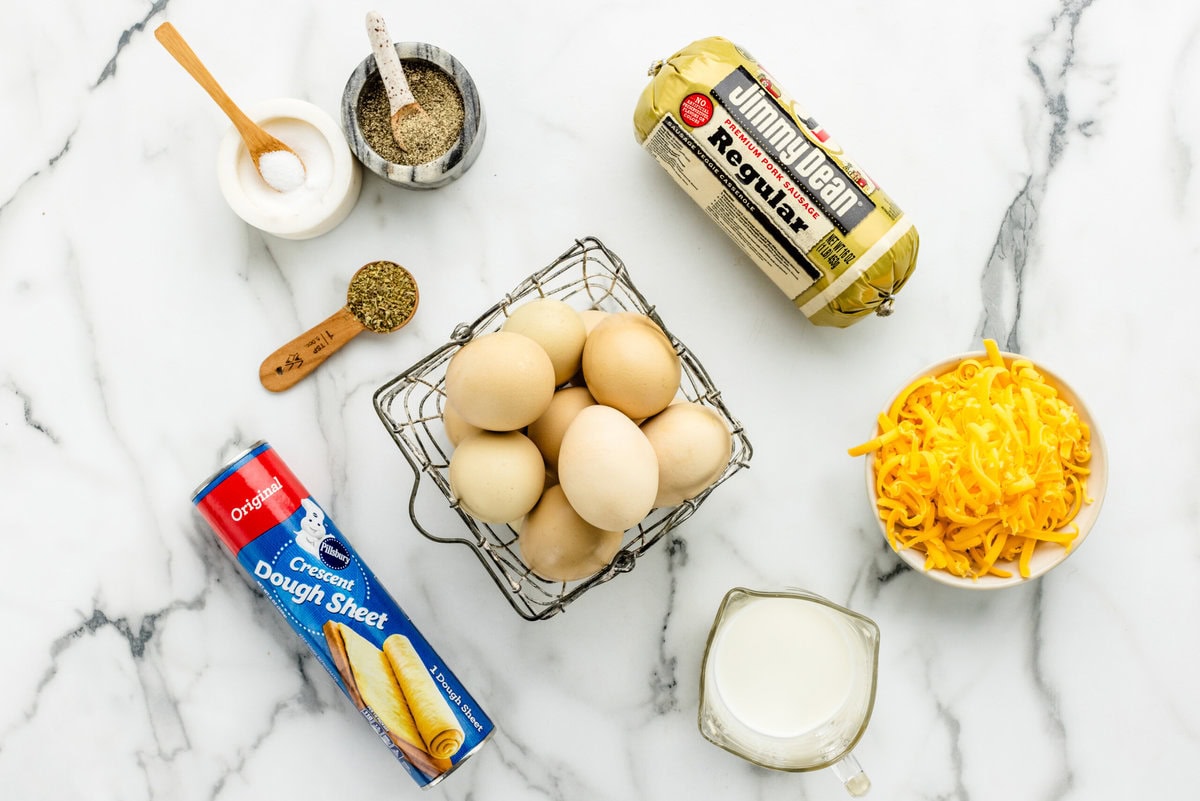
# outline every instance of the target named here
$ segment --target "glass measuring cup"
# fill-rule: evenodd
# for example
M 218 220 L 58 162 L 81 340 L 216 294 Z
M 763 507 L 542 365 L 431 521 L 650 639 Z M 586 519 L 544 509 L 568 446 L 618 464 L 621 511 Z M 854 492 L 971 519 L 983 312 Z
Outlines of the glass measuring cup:
M 867 793 L 871 783 L 851 751 L 864 733 L 872 712 L 876 688 L 879 638 L 879 628 L 872 620 L 807 591 L 758 591 L 738 587 L 730 590 L 722 600 L 709 635 L 702 664 L 698 724 L 705 739 L 761 767 L 798 772 L 831 768 L 853 797 Z

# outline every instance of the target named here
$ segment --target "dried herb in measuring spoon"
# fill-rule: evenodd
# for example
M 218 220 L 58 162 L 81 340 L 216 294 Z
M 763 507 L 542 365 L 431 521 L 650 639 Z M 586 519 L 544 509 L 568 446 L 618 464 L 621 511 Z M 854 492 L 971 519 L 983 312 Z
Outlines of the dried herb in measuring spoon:
M 349 283 L 346 305 L 324 321 L 275 351 L 263 361 L 260 367 L 260 381 L 266 389 L 277 392 L 288 389 L 314 370 L 330 356 L 363 331 L 386 333 L 397 330 L 407 324 L 415 314 L 419 300 L 419 291 L 414 278 L 405 268 L 391 261 L 375 261 L 365 265 L 356 272 Z
M 347 306 L 351 312 L 368 330 L 378 333 L 387 333 L 395 330 L 410 320 L 417 304 L 418 297 L 416 284 L 409 272 L 393 262 L 377 261 L 368 264 L 356 272 L 349 285 L 347 295 Z

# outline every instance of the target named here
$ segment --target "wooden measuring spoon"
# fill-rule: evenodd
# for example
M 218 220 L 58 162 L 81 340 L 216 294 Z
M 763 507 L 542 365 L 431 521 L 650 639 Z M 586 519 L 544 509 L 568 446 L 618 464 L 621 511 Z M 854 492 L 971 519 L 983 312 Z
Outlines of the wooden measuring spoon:
M 276 350 L 261 363 L 259 376 L 261 384 L 270 391 L 279 392 L 290 388 L 313 371 L 334 353 L 363 331 L 387 333 L 397 330 L 407 324 L 415 314 L 419 300 L 418 288 L 411 274 L 400 265 L 387 261 L 376 261 L 365 265 L 357 271 L 350 281 L 347 292 L 347 304 L 324 321 Z
M 304 163 L 291 147 L 272 135 L 248 117 L 225 92 L 171 23 L 165 21 L 155 29 L 155 36 L 162 45 L 207 92 L 230 119 L 242 138 L 256 169 L 268 185 L 277 190 L 290 187 L 280 187 L 263 173 L 260 163 L 261 158 L 268 153 L 283 152 L 291 155 L 304 171 Z

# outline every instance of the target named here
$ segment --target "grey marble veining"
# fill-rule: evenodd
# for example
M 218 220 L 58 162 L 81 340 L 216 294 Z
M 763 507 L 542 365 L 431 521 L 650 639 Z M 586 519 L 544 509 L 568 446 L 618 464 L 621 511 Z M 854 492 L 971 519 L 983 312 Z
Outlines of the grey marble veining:
M 872 721 L 856 751 L 881 799 L 961 801 L 1189 798 L 1185 769 L 1200 746 L 1200 695 L 1193 686 L 1200 646 L 1196 502 L 1199 362 L 1184 355 L 1195 336 L 1188 304 L 1200 286 L 1200 7 L 1176 0 L 1134 4 L 1033 0 L 989 8 L 943 2 L 762 8 L 654 3 L 379 5 L 398 39 L 434 42 L 466 63 L 487 107 L 487 141 L 468 175 L 433 192 L 409 193 L 368 175 L 356 208 L 339 228 L 305 243 L 275 239 L 244 226 L 220 198 L 214 159 L 228 120 L 152 38 L 155 25 L 172 20 L 238 102 L 296 96 L 338 114 L 347 78 L 369 52 L 360 10 L 313 2 L 76 4 L 14 4 L 1 31 L 0 312 L 9 333 L 0 352 L 0 482 L 10 559 L 0 591 L 6 633 L 0 699 L 0 796 L 15 799 L 415 798 L 420 793 L 190 508 L 190 492 L 220 464 L 261 437 L 273 443 L 495 720 L 499 734 L 436 791 L 450 799 L 844 798 L 832 775 L 768 773 L 711 746 L 696 729 L 699 664 L 713 615 L 728 588 L 801 586 L 873 618 L 881 628 L 879 689 Z M 702 361 L 755 444 L 754 461 L 625 573 L 543 623 L 519 620 L 467 549 L 425 541 L 407 520 L 411 473 L 371 408 L 374 390 L 445 341 L 449 333 L 584 235 L 597 235 L 620 256 L 654 307 Z M 864 495 L 862 463 L 846 456 L 898 383 L 927 363 L 986 338 L 1052 365 L 1086 397 L 1112 454 L 1112 477 L 1098 527 L 1064 566 L 1032 585 L 990 594 L 952 591 L 907 569 L 879 538 Z M 812 327 L 635 145 L 631 117 L 649 63 L 710 32 L 744 43 L 866 166 L 922 232 L 921 257 L 891 316 L 837 331 Z M 403 263 L 421 284 L 421 310 L 401 333 L 359 337 L 295 389 L 273 396 L 256 381 L 261 358 L 344 302 L 346 282 L 360 265 L 381 257 Z
M 1040 112 L 1033 122 L 1034 136 L 1042 138 L 1043 142 L 1031 142 L 1032 171 L 1006 211 L 981 280 L 984 314 L 976 333 L 979 338 L 993 338 L 1009 352 L 1021 352 L 1020 326 L 1023 294 L 1026 290 L 1024 276 L 1038 238 L 1041 203 L 1053 174 L 1072 136 L 1090 137 L 1094 120 L 1076 120 L 1072 118 L 1068 92 L 1071 83 L 1088 82 L 1088 76 L 1074 63 L 1076 31 L 1092 1 L 1067 0 L 1049 22 L 1048 30 L 1037 36 L 1029 51 L 1027 64 L 1042 96 Z

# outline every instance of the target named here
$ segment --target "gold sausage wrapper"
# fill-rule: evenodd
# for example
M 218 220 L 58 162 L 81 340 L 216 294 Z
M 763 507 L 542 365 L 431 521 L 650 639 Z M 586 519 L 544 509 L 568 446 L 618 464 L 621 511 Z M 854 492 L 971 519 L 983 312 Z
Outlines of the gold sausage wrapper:
M 748 53 L 724 38 L 712 37 L 696 41 L 651 68 L 652 79 L 640 97 L 634 113 L 635 136 L 641 145 L 772 280 L 815 325 L 846 327 L 869 315 L 890 315 L 893 299 L 915 268 L 919 239 L 912 222 L 891 199 Z

